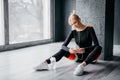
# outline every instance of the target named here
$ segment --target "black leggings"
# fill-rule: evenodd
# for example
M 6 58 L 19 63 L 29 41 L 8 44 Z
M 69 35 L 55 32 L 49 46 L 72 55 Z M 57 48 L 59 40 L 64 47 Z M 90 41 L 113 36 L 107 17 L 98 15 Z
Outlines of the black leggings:
M 85 61 L 86 63 L 87 64 L 88 64 L 95 60 L 97 56 L 98 57 L 101 53 L 102 47 L 101 46 L 98 46 L 91 48 L 88 50 L 84 52 L 86 53 L 82 54 L 76 54 L 78 58 L 76 62 L 80 62 Z M 55 57 L 57 62 L 58 61 L 63 57 L 63 56 L 67 58 L 69 58 L 71 54 L 69 54 L 71 53 L 66 51 L 62 49 L 61 50 L 52 56 L 53 57 Z M 50 63 L 50 58 L 46 60 L 49 65 Z

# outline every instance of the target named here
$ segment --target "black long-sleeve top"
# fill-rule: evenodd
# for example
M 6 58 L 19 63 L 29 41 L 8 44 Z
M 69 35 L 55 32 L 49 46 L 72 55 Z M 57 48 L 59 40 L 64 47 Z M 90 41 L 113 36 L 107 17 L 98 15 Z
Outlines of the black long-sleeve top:
M 62 46 L 62 49 L 66 51 L 69 51 L 69 48 L 66 46 L 69 44 L 72 39 L 73 38 L 74 38 L 76 43 L 79 47 L 80 48 L 85 48 L 85 51 L 93 47 L 98 46 L 99 46 L 99 45 L 95 32 L 93 27 L 88 27 L 86 28 L 82 31 L 80 31 L 72 30 L 67 37 Z M 92 43 L 93 41 L 93 45 Z

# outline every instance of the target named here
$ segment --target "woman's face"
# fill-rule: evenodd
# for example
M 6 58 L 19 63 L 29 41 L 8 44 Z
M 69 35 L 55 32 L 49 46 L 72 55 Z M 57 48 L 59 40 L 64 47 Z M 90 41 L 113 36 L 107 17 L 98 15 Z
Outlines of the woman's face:
M 80 21 L 77 19 L 72 19 L 70 20 L 70 24 L 74 29 L 75 27 L 75 29 L 79 27 Z

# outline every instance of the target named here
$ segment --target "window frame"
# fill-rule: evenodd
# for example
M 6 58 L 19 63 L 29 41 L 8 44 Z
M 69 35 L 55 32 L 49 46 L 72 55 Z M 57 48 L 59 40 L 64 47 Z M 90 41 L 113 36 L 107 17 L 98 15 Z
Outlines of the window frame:
M 32 46 L 44 44 L 54 42 L 55 37 L 54 39 L 54 37 L 55 33 L 54 35 L 55 30 L 54 32 L 55 28 L 54 30 L 55 24 L 55 16 L 54 18 L 55 12 L 55 0 L 50 0 L 50 9 L 51 7 L 50 16 L 50 27 L 51 31 L 50 29 L 51 33 L 50 36 L 51 34 L 51 39 L 40 40 L 34 41 L 25 42 L 12 44 L 9 43 L 9 5 L 8 0 L 3 0 L 3 3 L 4 7 L 3 5 L 4 11 L 4 26 L 5 30 L 4 28 L 5 40 L 5 45 L 1 45 L 0 47 L 0 51 L 3 51 L 17 49 L 27 47 Z

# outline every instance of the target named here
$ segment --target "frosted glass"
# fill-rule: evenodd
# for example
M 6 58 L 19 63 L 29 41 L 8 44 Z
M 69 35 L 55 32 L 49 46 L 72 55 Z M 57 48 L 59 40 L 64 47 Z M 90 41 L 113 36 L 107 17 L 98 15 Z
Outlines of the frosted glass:
M 9 32 L 10 40 L 10 44 L 15 43 L 27 42 L 40 40 L 49 39 L 51 38 L 50 31 L 50 3 L 49 1 L 51 0 L 8 0 L 9 2 Z

